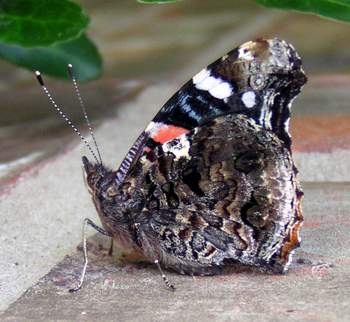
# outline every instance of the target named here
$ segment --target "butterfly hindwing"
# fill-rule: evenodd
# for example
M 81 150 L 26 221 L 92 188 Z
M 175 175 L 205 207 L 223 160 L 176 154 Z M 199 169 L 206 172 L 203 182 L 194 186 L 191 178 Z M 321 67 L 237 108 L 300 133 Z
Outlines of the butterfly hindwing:
M 210 274 L 228 260 L 256 266 L 273 271 L 283 272 L 289 261 L 290 251 L 296 247 L 296 241 L 289 240 L 301 218 L 297 208 L 298 201 L 295 192 L 297 183 L 293 173 L 293 164 L 289 151 L 277 136 L 243 115 L 230 115 L 218 117 L 178 137 L 159 146 L 147 155 L 140 158 L 127 180 L 148 194 L 144 209 L 136 220 L 146 222 L 148 238 L 163 260 L 164 264 L 176 270 L 194 274 Z M 288 242 L 293 243 L 288 252 L 283 252 L 283 246 Z

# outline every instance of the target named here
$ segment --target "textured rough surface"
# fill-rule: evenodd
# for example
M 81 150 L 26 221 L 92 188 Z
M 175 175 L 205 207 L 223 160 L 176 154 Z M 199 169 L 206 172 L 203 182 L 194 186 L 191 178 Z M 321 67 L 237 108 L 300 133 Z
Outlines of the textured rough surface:
M 67 257 L 36 285 L 31 288 L 0 317 L 1 321 L 17 321 L 28 320 L 39 321 L 56 320 L 79 321 L 167 321 L 171 320 L 184 321 L 253 321 L 348 321 L 350 317 L 350 309 L 348 297 L 348 283 L 350 276 L 350 261 L 348 212 L 350 196 L 350 184 L 303 184 L 307 197 L 304 204 L 304 210 L 307 216 L 303 233 L 303 248 L 297 252 L 296 261 L 287 275 L 268 275 L 240 267 L 226 271 L 221 275 L 206 277 L 190 277 L 168 272 L 168 277 L 178 287 L 175 292 L 168 291 L 163 284 L 156 268 L 152 265 L 138 264 L 119 264 L 107 255 L 108 249 L 108 239 L 94 237 L 89 244 L 91 260 L 88 270 L 86 283 L 80 292 L 73 294 L 67 292 L 79 276 L 82 264 L 82 252 Z M 326 206 L 324 200 L 328 201 Z

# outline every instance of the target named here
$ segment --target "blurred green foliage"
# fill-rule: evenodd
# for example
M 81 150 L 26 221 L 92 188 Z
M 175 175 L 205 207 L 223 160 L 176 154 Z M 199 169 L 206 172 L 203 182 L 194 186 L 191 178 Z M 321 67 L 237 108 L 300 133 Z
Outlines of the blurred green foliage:
M 38 70 L 45 74 L 65 79 L 67 76 L 67 64 L 70 63 L 74 66 L 74 73 L 78 76 L 81 81 L 92 79 L 98 77 L 101 72 L 102 61 L 94 44 L 84 34 L 75 39 L 45 47 L 33 47 L 31 48 L 14 45 L 8 45 L 0 44 L 0 56 L 5 59 L 14 64 L 21 66 L 30 70 Z
M 350 22 L 350 0 L 254 0 L 258 3 L 266 7 L 300 11 L 301 12 L 311 13 L 315 14 L 329 18 L 343 21 Z M 143 3 L 165 3 L 176 2 L 176 0 L 137 0 L 138 2 Z
M 0 57 L 10 62 L 31 70 L 39 70 L 48 75 L 61 78 L 67 78 L 66 67 L 68 63 L 73 64 L 77 78 L 82 81 L 96 78 L 101 74 L 102 62 L 101 58 L 96 47 L 84 34 L 90 19 L 80 6 L 68 0 L 0 0 Z
M 350 22 L 350 0 L 257 0 L 255 1 L 267 7 L 279 8 L 280 9 L 295 10 L 297 11 L 311 13 L 337 20 L 348 22 Z

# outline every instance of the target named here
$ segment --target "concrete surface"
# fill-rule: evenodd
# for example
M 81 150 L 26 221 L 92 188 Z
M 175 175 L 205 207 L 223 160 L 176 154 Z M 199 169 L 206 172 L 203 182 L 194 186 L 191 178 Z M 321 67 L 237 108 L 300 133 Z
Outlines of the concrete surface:
M 0 321 L 21 321 L 25 320 L 40 321 L 236 321 L 350 321 L 349 295 L 350 269 L 350 237 L 349 232 L 350 183 L 314 183 L 304 185 L 305 195 L 304 212 L 307 219 L 302 234 L 303 243 L 295 258 L 294 264 L 287 275 L 267 275 L 245 268 L 239 267 L 227 270 L 223 275 L 208 277 L 190 277 L 168 272 L 168 276 L 177 288 L 174 293 L 166 289 L 155 267 L 143 264 L 117 264 L 114 259 L 108 256 L 108 240 L 104 238 L 94 238 L 89 242 L 90 264 L 88 268 L 86 282 L 80 292 L 73 294 L 67 292 L 79 276 L 83 261 L 81 252 L 68 256 L 47 275 L 31 288 L 0 317 Z

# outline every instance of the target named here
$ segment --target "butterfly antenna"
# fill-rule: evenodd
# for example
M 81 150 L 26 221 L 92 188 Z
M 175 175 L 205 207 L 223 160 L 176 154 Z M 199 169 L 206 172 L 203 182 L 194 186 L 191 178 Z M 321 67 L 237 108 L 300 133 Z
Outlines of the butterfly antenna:
M 40 72 L 35 70 L 35 74 L 38 81 L 44 92 L 53 106 L 59 114 L 81 139 L 89 150 L 97 163 L 99 163 L 99 162 L 95 154 L 90 145 L 85 138 L 78 129 L 71 121 L 58 105 L 57 105 L 55 101 L 52 97 L 44 82 Z
M 73 68 L 72 64 L 68 64 L 68 73 L 73 83 L 75 91 L 79 101 L 84 117 L 95 146 L 101 164 L 102 164 L 102 160 L 99 148 L 98 147 L 95 137 L 90 121 L 88 117 L 84 102 L 83 101 L 78 85 L 76 78 L 74 75 Z

